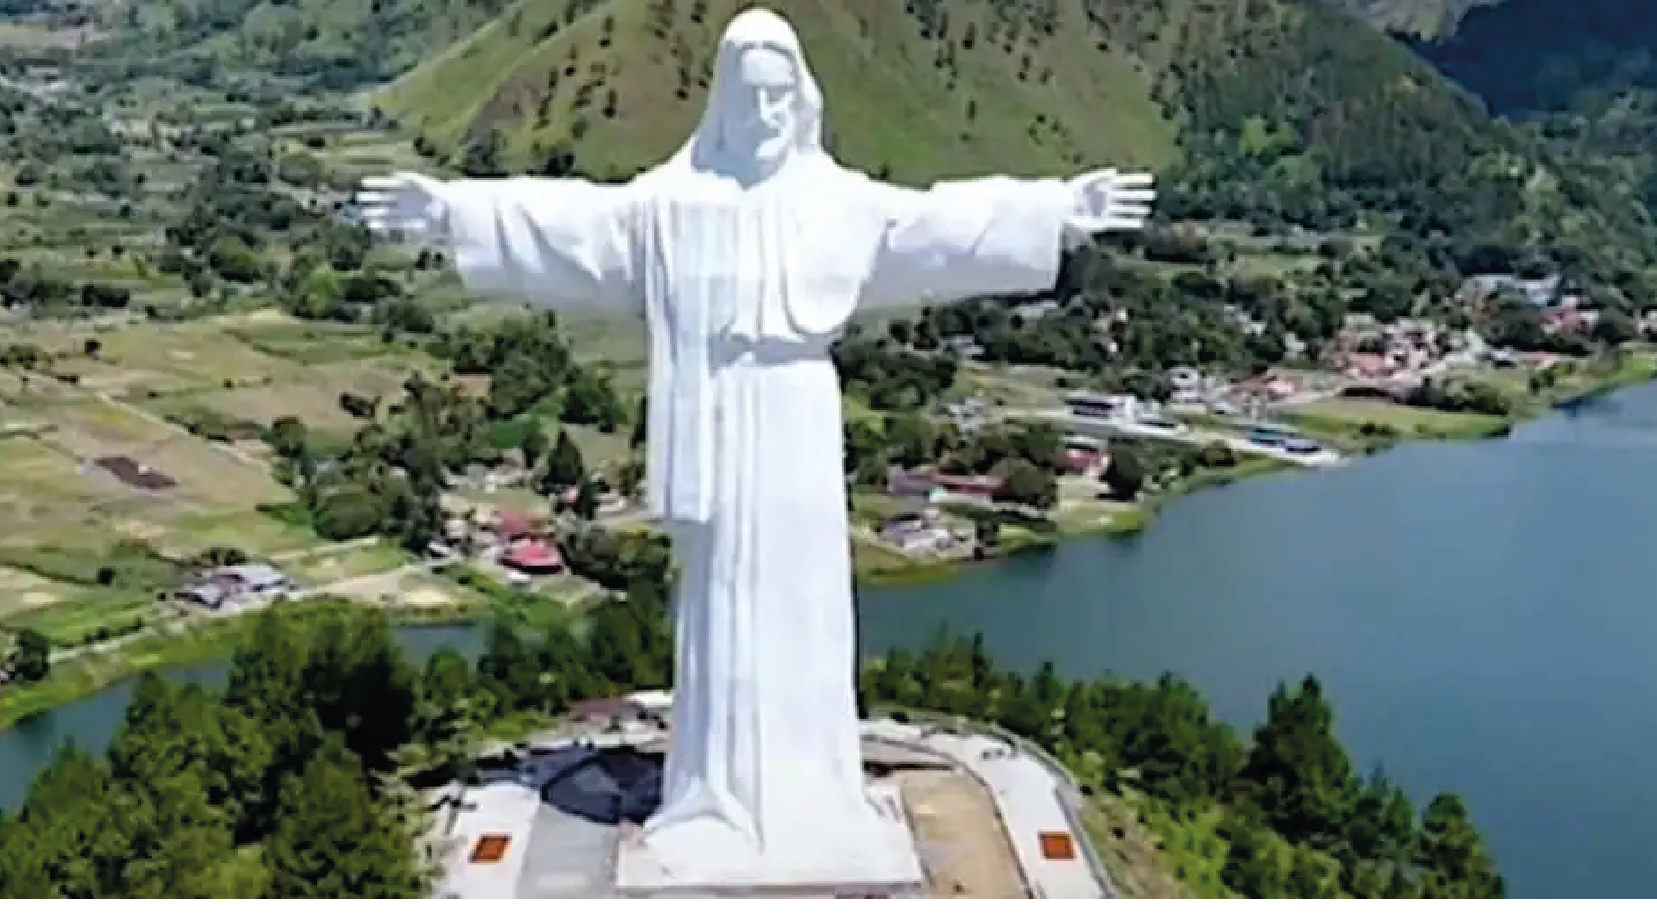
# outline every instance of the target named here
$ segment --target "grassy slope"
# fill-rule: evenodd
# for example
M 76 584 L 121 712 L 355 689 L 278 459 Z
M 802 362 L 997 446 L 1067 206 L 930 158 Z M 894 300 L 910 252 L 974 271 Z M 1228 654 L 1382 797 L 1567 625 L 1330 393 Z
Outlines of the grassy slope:
M 1161 166 L 1176 156 L 1176 129 L 1151 99 L 1150 68 L 1135 57 L 1113 50 L 1099 53 L 1099 39 L 1076 4 L 1061 5 L 1052 37 L 1027 24 L 1015 36 L 997 23 L 996 3 L 978 0 L 947 3 L 946 42 L 923 36 L 921 23 L 897 0 L 774 0 L 772 5 L 794 22 L 828 99 L 829 127 L 836 151 L 850 162 L 872 169 L 887 166 L 900 178 L 930 177 L 988 169 L 1032 171 L 1070 168 L 1088 161 Z M 664 15 L 657 0 L 606 0 L 564 26 L 568 0 L 523 0 L 496 21 L 401 79 L 379 101 L 446 147 L 461 144 L 469 132 L 494 126 L 506 130 L 520 156 L 567 141 L 575 122 L 585 119 L 591 130 L 579 147 L 585 169 L 628 171 L 663 157 L 693 128 L 704 90 L 693 84 L 683 100 L 677 97 L 680 65 L 698 78 L 709 68 L 719 29 L 740 4 L 734 0 L 710 0 L 700 22 L 693 21 L 693 3 L 677 3 Z M 955 68 L 938 67 L 940 48 L 955 48 Z M 605 117 L 606 92 L 616 91 L 616 118 Z M 578 102 L 583 82 L 597 86 L 584 109 Z M 971 50 L 961 49 L 969 26 L 978 33 Z M 606 20 L 613 16 L 613 34 L 605 47 Z
M 160 0 L 138 4 L 111 4 L 94 7 L 96 16 L 117 37 L 112 53 L 164 57 L 178 52 L 210 54 L 235 68 L 265 69 L 289 58 L 369 57 L 364 70 L 387 74 L 400 73 L 439 49 L 474 32 L 504 6 L 508 0 Z

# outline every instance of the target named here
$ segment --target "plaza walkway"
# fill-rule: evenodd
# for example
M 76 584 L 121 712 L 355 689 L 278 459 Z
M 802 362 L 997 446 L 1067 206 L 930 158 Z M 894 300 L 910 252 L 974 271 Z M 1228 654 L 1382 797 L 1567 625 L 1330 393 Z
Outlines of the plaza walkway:
M 1068 778 L 1048 762 L 1004 739 L 978 734 L 960 735 L 887 720 L 865 724 L 865 734 L 924 746 L 961 763 L 988 788 L 1008 833 L 1032 897 L 1064 899 L 1096 899 L 1118 897 L 1107 873 L 1094 857 L 1083 830 Z

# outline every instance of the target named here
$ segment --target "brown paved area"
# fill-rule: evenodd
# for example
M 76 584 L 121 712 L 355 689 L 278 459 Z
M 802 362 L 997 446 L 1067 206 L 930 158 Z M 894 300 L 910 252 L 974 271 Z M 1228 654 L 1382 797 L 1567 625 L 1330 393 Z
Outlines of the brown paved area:
M 901 786 L 923 862 L 929 875 L 930 897 L 999 899 L 1027 897 L 1016 859 L 994 805 L 983 785 L 961 769 L 927 769 L 923 770 L 899 770 L 892 775 Z

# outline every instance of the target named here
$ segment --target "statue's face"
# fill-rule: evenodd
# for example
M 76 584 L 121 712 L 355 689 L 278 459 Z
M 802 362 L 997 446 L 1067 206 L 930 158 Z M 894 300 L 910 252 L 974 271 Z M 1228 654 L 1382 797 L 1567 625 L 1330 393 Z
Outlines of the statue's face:
M 793 143 L 796 125 L 796 96 L 798 85 L 793 61 L 786 54 L 769 47 L 758 46 L 742 50 L 736 69 L 736 85 L 730 88 L 728 129 L 733 133 L 727 139 L 738 148 L 752 151 L 761 161 L 771 161 L 786 155 Z

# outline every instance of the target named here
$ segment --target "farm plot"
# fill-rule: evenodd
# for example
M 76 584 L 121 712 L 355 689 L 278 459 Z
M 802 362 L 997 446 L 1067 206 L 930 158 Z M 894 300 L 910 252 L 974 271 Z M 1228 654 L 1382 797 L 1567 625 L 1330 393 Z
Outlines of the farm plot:
M 0 490 L 0 543 L 14 546 L 53 543 L 96 544 L 123 537 L 188 547 L 213 545 L 212 536 L 190 537 L 200 520 L 250 514 L 258 503 L 285 500 L 289 494 L 269 477 L 268 468 L 256 461 L 195 437 L 130 407 L 79 392 L 56 383 L 42 382 L 29 401 L 29 413 L 51 419 L 36 434 L 0 439 L 0 461 L 8 471 Z
M 222 415 L 267 426 L 281 416 L 294 415 L 314 429 L 344 431 L 353 430 L 362 423 L 345 412 L 341 406 L 341 396 L 350 393 L 370 398 L 385 398 L 387 403 L 398 400 L 409 371 L 391 361 L 376 361 L 367 363 L 313 366 L 308 380 L 210 390 L 151 402 L 159 412 L 196 406 L 204 407 Z
M 105 329 L 59 324 L 30 329 L 30 339 L 58 357 L 54 370 L 75 375 L 83 388 L 110 393 L 130 394 L 142 389 L 158 392 L 220 388 L 228 384 L 263 384 L 302 378 L 305 367 L 262 353 L 226 333 L 223 328 L 207 323 L 175 324 L 136 323 Z M 88 340 L 96 340 L 93 354 L 88 354 Z
M 0 626 L 12 626 L 18 623 L 17 619 L 35 610 L 69 601 L 84 594 L 84 590 L 77 586 L 52 580 L 24 570 L 0 566 Z

